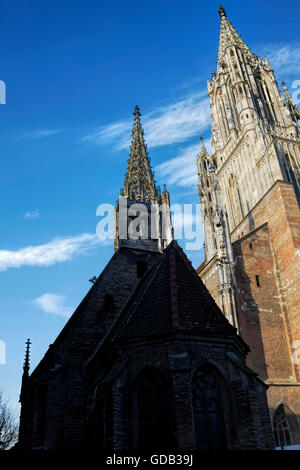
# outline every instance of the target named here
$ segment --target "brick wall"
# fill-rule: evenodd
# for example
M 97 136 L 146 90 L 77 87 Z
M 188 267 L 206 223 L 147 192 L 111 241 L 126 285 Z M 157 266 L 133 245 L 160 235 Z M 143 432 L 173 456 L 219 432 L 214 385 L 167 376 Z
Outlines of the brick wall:
M 248 365 L 260 374 L 261 378 L 269 384 L 268 401 L 271 414 L 279 404 L 283 402 L 290 406 L 298 422 L 298 431 L 293 432 L 294 442 L 300 443 L 300 378 L 299 371 L 300 355 L 297 351 L 297 343 L 300 339 L 300 218 L 299 207 L 292 184 L 278 180 L 248 215 L 231 234 L 235 259 L 235 274 L 237 285 L 236 293 L 237 307 L 242 337 L 250 347 L 251 351 L 248 357 Z M 207 275 L 212 271 L 211 262 L 198 273 L 218 303 L 217 274 Z

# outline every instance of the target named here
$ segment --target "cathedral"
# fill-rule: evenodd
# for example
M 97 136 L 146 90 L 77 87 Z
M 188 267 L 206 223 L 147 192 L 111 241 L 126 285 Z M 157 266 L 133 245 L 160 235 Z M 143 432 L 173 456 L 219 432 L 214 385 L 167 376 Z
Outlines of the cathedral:
M 300 112 L 294 104 L 283 82 L 284 96 L 280 90 L 268 59 L 259 59 L 245 44 L 226 16 L 225 10 L 220 7 L 221 22 L 217 68 L 208 84 L 208 90 L 212 116 L 212 155 L 208 154 L 203 144 L 197 160 L 199 179 L 199 192 L 205 236 L 205 260 L 198 269 L 198 274 L 230 323 L 236 327 L 240 335 L 249 346 L 251 351 L 246 362 L 268 386 L 267 397 L 277 445 L 300 443 L 300 233 L 300 130 L 299 126 Z
M 145 142 L 139 107 L 135 108 L 129 160 L 123 188 L 115 207 L 113 256 L 99 276 L 94 278 L 90 289 L 36 368 L 30 373 L 30 341 L 27 342 L 20 397 L 21 409 L 18 448 L 22 450 L 94 449 L 107 451 L 196 449 L 201 450 L 265 450 L 300 442 L 300 385 L 297 352 L 299 325 L 297 321 L 299 267 L 299 163 L 300 151 L 299 112 L 284 85 L 285 98 L 281 93 L 268 60 L 262 60 L 251 52 L 228 20 L 224 9 L 220 7 L 221 28 L 217 71 L 208 83 L 212 117 L 212 155 L 208 153 L 203 143 L 197 162 L 200 196 L 205 236 L 205 260 L 196 272 L 173 236 L 170 197 L 166 187 L 161 191 L 155 182 Z

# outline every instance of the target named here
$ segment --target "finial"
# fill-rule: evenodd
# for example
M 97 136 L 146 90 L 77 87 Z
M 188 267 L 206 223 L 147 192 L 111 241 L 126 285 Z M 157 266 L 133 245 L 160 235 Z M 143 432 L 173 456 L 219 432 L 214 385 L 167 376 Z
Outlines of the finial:
M 286 86 L 286 85 L 284 81 L 282 81 L 282 85 L 285 90 Z
M 138 105 L 136 105 L 135 108 L 133 115 L 137 118 L 137 117 L 141 116 L 140 110 Z
M 223 17 L 227 17 L 225 9 L 224 10 L 223 6 L 220 6 L 219 9 L 219 13 L 221 20 Z
M 202 136 L 200 137 L 201 145 L 204 146 L 204 141 Z
M 26 344 L 25 358 L 23 368 L 24 374 L 28 375 L 29 370 L 30 366 L 30 346 L 31 342 L 28 338 L 25 344 Z

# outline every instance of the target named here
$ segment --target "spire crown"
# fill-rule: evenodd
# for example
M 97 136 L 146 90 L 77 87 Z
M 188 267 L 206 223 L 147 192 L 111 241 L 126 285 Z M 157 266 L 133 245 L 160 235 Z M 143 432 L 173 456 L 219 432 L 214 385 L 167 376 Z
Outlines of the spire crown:
M 225 10 L 222 6 L 220 6 L 219 13 L 221 20 L 219 44 L 218 60 L 217 71 L 218 75 L 222 70 L 223 72 L 222 64 L 226 62 L 226 58 L 227 56 L 226 51 L 229 46 L 234 46 L 239 48 L 246 56 L 250 56 L 255 57 L 237 31 L 233 26 L 227 17 Z
M 130 155 L 128 161 L 128 167 L 125 176 L 124 190 L 123 192 L 124 196 L 142 202 L 154 202 L 158 195 L 158 190 L 156 187 L 154 179 L 154 174 L 151 167 L 144 138 L 144 132 L 141 124 L 140 117 L 141 115 L 139 107 L 136 105 L 133 113 L 134 119 L 132 134 L 132 139 L 130 149 Z
M 141 115 L 140 110 L 138 105 L 136 105 L 134 111 L 133 115 L 138 119 Z
M 219 13 L 221 20 L 223 17 L 227 17 L 226 12 L 223 6 L 221 5 L 220 5 L 219 9 Z

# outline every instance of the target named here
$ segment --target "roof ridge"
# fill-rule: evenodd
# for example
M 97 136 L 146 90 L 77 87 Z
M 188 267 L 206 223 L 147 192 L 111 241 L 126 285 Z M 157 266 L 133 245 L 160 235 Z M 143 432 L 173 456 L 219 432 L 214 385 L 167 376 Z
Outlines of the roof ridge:
M 173 330 L 178 329 L 179 325 L 178 304 L 178 291 L 177 293 L 178 286 L 177 284 L 176 265 L 174 246 L 174 243 L 169 251 L 169 258 L 170 280 L 170 304 L 171 314 L 172 328 Z
M 209 292 L 192 265 L 191 261 L 190 261 L 180 245 L 177 243 L 178 248 L 179 248 L 178 252 L 191 273 L 192 273 L 198 284 L 201 290 L 201 291 L 219 317 L 220 318 L 226 323 L 235 331 L 237 331 L 237 329 L 232 325 L 230 323 L 223 313 L 221 311 L 214 299 L 209 293 Z
M 112 324 L 105 335 L 99 343 L 93 354 L 89 358 L 85 364 L 85 368 L 92 360 L 104 346 L 107 341 L 118 325 L 122 320 L 125 315 L 126 311 L 132 306 L 134 307 L 129 319 L 120 331 L 116 331 L 112 337 L 110 342 L 113 342 L 118 335 L 128 323 L 130 319 L 133 315 L 138 304 L 137 298 L 146 292 L 155 274 L 158 270 L 164 257 L 165 253 L 163 253 L 162 257 L 157 263 L 152 266 L 148 272 L 137 284 Z M 147 286 L 143 286 L 143 284 L 147 284 Z M 136 299 L 133 298 L 136 297 Z

